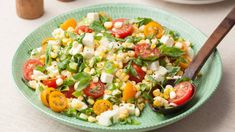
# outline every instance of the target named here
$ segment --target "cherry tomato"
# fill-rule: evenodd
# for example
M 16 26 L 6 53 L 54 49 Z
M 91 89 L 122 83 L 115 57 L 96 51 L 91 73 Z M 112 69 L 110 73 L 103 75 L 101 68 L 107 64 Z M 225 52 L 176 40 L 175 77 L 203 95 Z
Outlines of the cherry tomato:
M 104 84 L 101 82 L 91 82 L 90 85 L 83 90 L 86 95 L 91 97 L 95 98 L 95 99 L 100 97 L 103 96 L 105 88 L 104 89 Z
M 145 26 L 144 31 L 145 36 L 154 35 L 156 35 L 157 38 L 161 38 L 164 32 L 164 28 L 158 23 L 153 21 L 151 22 L 150 22 Z
M 47 86 L 49 87 L 56 88 L 57 87 L 56 80 L 58 79 L 55 78 L 51 79 L 43 80 L 43 82 L 42 83 Z
M 79 26 L 76 30 L 75 32 L 78 34 L 85 33 L 90 33 L 94 31 L 87 26 L 83 25 L 84 26 Z
M 136 44 L 135 49 L 134 47 L 136 57 L 140 56 L 142 59 L 148 60 L 152 60 L 156 59 L 160 57 L 160 51 L 156 48 L 151 49 L 151 47 L 149 44 L 145 43 L 142 43 L 137 45 Z
M 51 92 L 49 96 L 49 106 L 53 111 L 57 112 L 61 112 L 65 110 L 68 105 L 68 101 L 64 94 L 59 91 L 55 90 L 56 91 Z
M 144 78 L 146 73 L 141 69 L 142 68 L 137 65 L 133 63 L 132 62 L 132 67 L 133 67 L 137 74 L 137 76 L 135 76 L 130 73 L 129 74 L 130 78 L 129 76 L 129 80 L 134 81 L 137 83 L 142 81 Z
M 186 81 L 187 82 L 182 82 L 178 84 L 174 87 L 175 89 L 176 94 L 176 98 L 170 101 L 178 105 L 182 105 L 183 104 L 189 100 L 193 94 L 194 90 L 193 92 L 193 86 L 190 82 Z
M 23 73 L 24 79 L 29 80 L 27 81 L 32 80 L 31 75 L 33 74 L 33 70 L 38 66 L 43 66 L 43 65 L 39 60 L 35 59 L 31 59 L 27 60 L 23 66 Z
M 122 24 L 123 22 L 122 27 L 118 28 L 114 28 L 114 26 L 111 30 L 111 31 L 113 35 L 114 36 L 118 38 L 124 38 L 132 34 L 133 30 L 133 26 L 130 24 L 125 24 L 125 21 L 128 19 L 122 18 L 118 18 L 120 19 L 116 19 L 112 21 L 113 25 L 117 22 L 122 22 Z
M 70 86 L 68 91 L 62 91 L 62 92 L 66 97 L 67 98 L 75 98 L 75 96 L 73 96 L 73 93 L 75 90 L 73 86 Z

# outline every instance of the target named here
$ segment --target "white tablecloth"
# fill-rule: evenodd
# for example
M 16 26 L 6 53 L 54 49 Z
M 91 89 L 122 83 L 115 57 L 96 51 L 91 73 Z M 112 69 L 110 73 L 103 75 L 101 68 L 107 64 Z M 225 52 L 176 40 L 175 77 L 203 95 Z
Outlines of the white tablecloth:
M 14 0 L 0 0 L 0 74 L 0 132 L 13 132 L 17 131 L 26 132 L 55 132 L 53 131 L 62 132 L 66 131 L 69 132 L 81 131 L 56 122 L 34 108 L 26 100 L 18 91 L 11 76 L 11 63 L 13 55 L 23 38 L 43 23 L 52 17 L 72 9 L 73 9 L 99 3 L 116 2 L 126 2 L 127 0 L 78 0 L 68 3 L 63 3 L 56 0 L 45 0 L 45 13 L 43 17 L 35 20 L 23 20 L 16 16 Z M 220 131 L 229 132 L 235 132 L 235 60 L 235 30 L 233 29 L 227 37 L 226 37 L 218 48 L 221 54 L 224 68 L 223 71 L 223 77 L 219 88 L 213 96 L 209 100 L 209 101 L 198 110 L 186 118 L 172 125 L 159 129 L 159 132 L 222 132 Z M 151 6 L 158 7 L 182 17 L 204 32 L 208 36 L 235 4 L 235 1 L 231 0 L 217 4 L 207 5 L 183 5 L 166 3 L 160 0 L 128 0 L 130 3 L 141 3 L 146 6 Z

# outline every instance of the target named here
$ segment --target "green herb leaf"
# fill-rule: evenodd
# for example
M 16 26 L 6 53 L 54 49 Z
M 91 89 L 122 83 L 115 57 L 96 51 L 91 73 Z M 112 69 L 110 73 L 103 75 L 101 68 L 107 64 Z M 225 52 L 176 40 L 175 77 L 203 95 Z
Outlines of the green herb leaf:
M 125 42 L 125 39 L 118 38 L 114 37 L 111 33 L 104 32 L 103 35 L 111 42 Z
M 45 70 L 46 70 L 44 66 L 37 66 L 35 69 L 41 72 L 45 72 Z
M 135 43 L 133 44 L 137 43 L 143 39 L 141 37 L 129 36 L 125 38 L 126 42 L 131 43 Z
M 53 47 L 49 44 L 48 43 L 46 50 L 45 64 L 48 65 L 50 65 L 52 60 L 50 53 L 52 48 Z
M 176 67 L 170 66 L 172 67 L 167 67 L 169 75 L 170 76 L 175 76 L 178 71 L 179 73 L 180 67 Z
M 70 78 L 66 78 L 63 83 L 63 86 L 70 86 L 74 84 L 76 82 L 74 80 Z
M 150 18 L 143 18 L 139 17 L 134 20 L 137 22 L 135 22 L 138 26 L 139 27 L 143 25 L 145 25 L 152 21 L 154 21 Z
M 163 54 L 167 56 L 174 57 L 176 57 L 174 58 L 182 56 L 184 53 L 181 49 L 174 47 L 169 47 L 165 45 L 161 45 L 159 48 L 159 49 L 162 55 Z
M 74 108 L 70 108 L 68 109 L 62 113 L 69 117 L 72 117 L 77 115 L 77 110 Z
M 93 21 L 95 22 L 91 23 L 90 27 L 89 25 L 90 29 L 91 29 L 97 32 L 105 31 L 107 29 L 98 21 Z
M 76 91 L 72 93 L 73 96 L 78 97 L 82 95 L 82 92 L 80 91 Z
M 90 75 L 84 72 L 82 72 L 75 74 L 73 77 L 74 79 L 79 81 L 79 83 L 76 89 L 76 91 L 80 91 L 87 87 L 90 83 L 91 79 L 92 79 Z
M 110 21 L 110 18 L 104 15 L 101 15 L 100 13 L 99 18 L 100 22 L 103 24 L 106 22 Z
M 189 81 L 190 81 L 190 78 L 184 77 L 180 78 L 175 81 L 175 84 L 179 84 L 180 82 Z
M 78 37 L 77 35 L 77 39 L 78 43 L 81 43 L 82 45 L 82 41 L 85 36 L 85 33 L 80 34 Z

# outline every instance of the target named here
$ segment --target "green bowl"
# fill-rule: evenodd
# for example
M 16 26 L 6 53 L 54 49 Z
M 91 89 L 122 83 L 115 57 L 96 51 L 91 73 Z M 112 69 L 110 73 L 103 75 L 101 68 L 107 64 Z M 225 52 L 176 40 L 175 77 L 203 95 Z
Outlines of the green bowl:
M 51 36 L 51 32 L 61 23 L 68 18 L 72 17 L 78 19 L 84 16 L 89 12 L 94 12 L 105 11 L 114 18 L 124 17 L 125 18 L 146 17 L 150 17 L 159 22 L 165 26 L 171 29 L 179 32 L 181 36 L 189 40 L 193 43 L 195 52 L 197 52 L 203 44 L 207 38 L 204 34 L 184 20 L 162 10 L 156 8 L 148 7 L 142 5 L 128 4 L 106 4 L 91 6 L 83 8 L 76 9 L 66 13 L 58 16 L 52 19 L 41 26 L 34 31 L 25 38 L 17 50 L 14 56 L 12 63 L 12 73 L 16 84 L 19 90 L 34 107 L 46 114 L 50 117 L 64 124 L 77 128 L 90 131 L 113 131 L 145 131 L 159 128 L 173 123 L 187 116 L 199 108 L 202 104 L 206 102 L 209 98 L 215 91 L 221 79 L 222 73 L 222 66 L 220 56 L 218 52 L 213 53 L 206 63 L 201 71 L 203 74 L 202 78 L 199 81 L 199 86 L 196 95 L 189 105 L 181 111 L 170 116 L 164 116 L 160 114 L 155 113 L 151 110 L 149 106 L 146 107 L 142 114 L 138 120 L 142 123 L 139 125 L 116 125 L 109 127 L 104 127 L 96 124 L 83 121 L 70 117 L 65 116 L 61 114 L 53 112 L 48 108 L 43 105 L 35 94 L 34 91 L 27 87 L 22 80 L 22 66 L 29 57 L 28 51 L 33 48 L 40 46 L 41 40 L 46 37 Z

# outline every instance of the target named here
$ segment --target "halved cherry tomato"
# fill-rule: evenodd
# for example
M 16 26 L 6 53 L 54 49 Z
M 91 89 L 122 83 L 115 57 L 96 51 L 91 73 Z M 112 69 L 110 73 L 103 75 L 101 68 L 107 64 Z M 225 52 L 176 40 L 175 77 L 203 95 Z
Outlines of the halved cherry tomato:
M 79 26 L 76 30 L 75 32 L 78 34 L 85 33 L 90 33 L 94 31 L 87 26 L 83 25 L 84 26 Z
M 129 80 L 134 81 L 137 83 L 142 81 L 144 78 L 146 73 L 141 69 L 142 68 L 137 65 L 133 63 L 132 62 L 132 67 L 133 67 L 137 74 L 137 76 L 135 76 L 130 73 L 129 74 L 130 78 L 129 76 Z
M 64 23 L 60 25 L 60 29 L 61 28 L 64 30 L 66 30 L 70 27 L 76 28 L 77 23 L 75 19 L 73 18 L 69 18 L 71 19 L 67 19 Z
M 55 91 L 55 89 L 53 88 L 48 88 L 44 89 L 41 93 L 41 97 L 40 95 L 42 103 L 46 106 L 49 107 L 49 96 L 51 92 Z
M 51 79 L 43 80 L 43 82 L 42 83 L 47 86 L 49 87 L 56 88 L 57 87 L 56 80 L 58 79 L 55 78 Z
M 190 82 L 186 81 L 187 82 L 182 82 L 178 84 L 174 87 L 175 89 L 176 94 L 176 98 L 170 101 L 171 102 L 172 102 L 178 105 L 182 105 L 183 104 L 189 100 L 193 94 L 194 90 L 193 92 L 193 86 Z
M 68 91 L 62 91 L 63 94 L 68 98 L 75 98 L 75 96 L 73 96 L 73 93 L 75 90 L 73 86 L 70 86 Z
M 129 81 L 127 84 L 126 82 L 126 84 L 123 91 L 123 98 L 122 96 L 123 101 L 128 101 L 130 99 L 135 97 L 137 90 Z
M 149 44 L 145 43 L 143 43 L 136 45 L 135 48 L 134 47 L 136 57 L 140 56 L 142 59 L 149 60 L 153 60 L 160 57 L 160 51 L 156 48 L 151 49 L 151 46 Z
M 64 94 L 59 91 L 55 90 L 56 91 L 51 92 L 49 96 L 49 105 L 52 110 L 56 112 L 61 112 L 65 110 L 68 104 L 67 99 Z
M 145 36 L 154 35 L 156 35 L 157 38 L 161 38 L 164 32 L 164 28 L 158 23 L 153 21 L 151 22 L 149 22 L 146 26 L 145 24 L 144 32 Z
M 86 95 L 91 97 L 95 98 L 95 99 L 100 97 L 103 96 L 105 88 L 104 89 L 104 84 L 101 82 L 91 82 L 90 85 L 83 90 Z
M 99 115 L 104 112 L 108 110 L 112 110 L 112 103 L 107 100 L 97 100 L 94 105 L 93 108 L 95 114 L 98 115 Z
M 23 73 L 24 79 L 29 80 L 27 81 L 32 80 L 31 75 L 33 74 L 33 70 L 38 66 L 43 66 L 43 65 L 39 60 L 35 59 L 31 59 L 27 60 L 23 66 Z
M 118 18 L 120 19 L 116 19 L 111 22 L 113 22 L 113 26 L 116 22 L 120 22 L 124 23 L 122 25 L 122 27 L 118 28 L 114 28 L 114 26 L 111 30 L 111 31 L 113 35 L 114 36 L 118 38 L 124 38 L 132 34 L 133 30 L 134 30 L 132 25 L 130 24 L 125 24 L 125 21 L 128 19 L 122 18 Z

